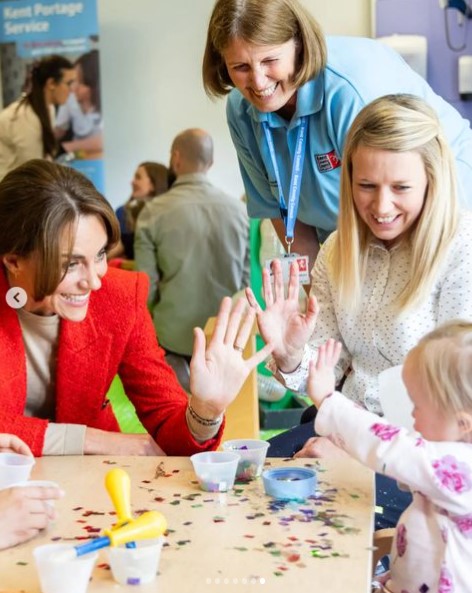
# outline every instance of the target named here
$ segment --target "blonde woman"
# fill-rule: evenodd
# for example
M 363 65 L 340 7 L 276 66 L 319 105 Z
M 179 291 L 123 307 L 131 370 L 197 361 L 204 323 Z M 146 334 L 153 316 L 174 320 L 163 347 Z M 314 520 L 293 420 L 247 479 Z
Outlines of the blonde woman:
M 323 246 L 312 272 L 312 286 L 306 314 L 300 314 L 298 306 L 298 270 L 293 266 L 286 298 L 279 263 L 274 264 L 275 292 L 271 290 L 268 272 L 264 272 L 264 291 L 267 309 L 258 311 L 258 323 L 262 337 L 273 346 L 272 371 L 292 390 L 305 391 L 309 361 L 317 356 L 317 347 L 331 337 L 342 343 L 342 353 L 336 366 L 337 382 L 344 378 L 342 390 L 347 397 L 374 413 L 382 414 L 378 391 L 378 374 L 387 368 L 402 364 L 407 353 L 421 337 L 441 323 L 453 318 L 472 319 L 472 213 L 457 211 L 454 161 L 434 111 L 421 99 L 408 95 L 390 95 L 375 100 L 358 114 L 347 137 L 342 169 L 339 226 Z M 331 442 L 317 438 L 309 441 L 298 455 L 323 456 L 332 449 Z M 294 449 L 283 451 L 273 446 L 275 454 L 290 454 L 297 449 L 296 438 L 285 435 L 285 444 L 290 438 Z M 254 295 L 248 290 L 248 298 L 252 306 L 257 307 Z

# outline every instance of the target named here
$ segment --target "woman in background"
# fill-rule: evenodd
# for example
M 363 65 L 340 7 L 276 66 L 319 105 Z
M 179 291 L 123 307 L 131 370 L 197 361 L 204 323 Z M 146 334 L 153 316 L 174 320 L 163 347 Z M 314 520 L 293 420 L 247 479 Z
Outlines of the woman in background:
M 55 133 L 58 139 L 62 141 L 62 147 L 66 152 L 77 153 L 79 157 L 98 158 L 103 150 L 103 130 L 101 108 L 100 79 L 99 56 L 98 50 L 92 50 L 78 57 L 74 64 L 76 75 L 76 82 L 66 104 L 59 109 L 57 116 Z
M 20 99 L 7 106 L 0 114 L 0 180 L 11 170 L 30 159 L 37 158 L 44 158 L 53 159 L 56 155 L 58 147 L 54 132 L 54 115 L 56 106 L 64 104 L 68 98 L 75 79 L 75 74 L 72 63 L 62 56 L 53 55 L 44 58 L 32 66 L 26 91 Z
M 117 209 L 116 214 L 120 224 L 121 236 L 121 242 L 110 252 L 109 257 L 124 257 L 131 260 L 134 260 L 134 237 L 137 218 L 146 202 L 168 190 L 172 183 L 170 170 L 164 165 L 156 162 L 146 161 L 139 164 L 135 172 L 132 182 L 132 194 L 128 201 Z

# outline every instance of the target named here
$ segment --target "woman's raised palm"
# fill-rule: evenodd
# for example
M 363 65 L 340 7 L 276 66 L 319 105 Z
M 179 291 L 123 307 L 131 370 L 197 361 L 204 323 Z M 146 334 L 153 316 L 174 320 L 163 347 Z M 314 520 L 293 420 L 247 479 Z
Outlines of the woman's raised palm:
M 281 265 L 279 260 L 274 260 L 272 267 L 274 282 L 274 290 L 272 290 L 269 270 L 263 269 L 263 290 L 266 307 L 264 311 L 260 308 L 251 289 L 246 289 L 246 294 L 249 304 L 257 310 L 257 320 L 260 334 L 266 343 L 270 343 L 273 347 L 272 353 L 278 367 L 283 371 L 292 371 L 300 364 L 304 347 L 314 330 L 318 311 L 318 306 L 315 296 L 308 298 L 306 314 L 300 311 L 299 300 L 299 290 L 298 267 L 296 263 L 292 263 L 287 291 L 287 296 L 285 296 Z

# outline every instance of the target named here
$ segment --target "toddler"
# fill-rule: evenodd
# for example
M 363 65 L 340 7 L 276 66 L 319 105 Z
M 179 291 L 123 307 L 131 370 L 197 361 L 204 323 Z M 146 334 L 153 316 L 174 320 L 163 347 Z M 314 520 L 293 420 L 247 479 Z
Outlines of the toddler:
M 408 486 L 413 494 L 413 501 L 400 517 L 392 547 L 390 572 L 384 580 L 383 591 L 390 593 L 465 593 L 471 590 L 472 538 L 472 322 L 453 321 L 440 326 L 422 338 L 406 357 L 403 369 L 403 380 L 413 403 L 414 428 L 420 435 L 412 434 L 365 410 L 334 390 L 335 382 L 334 368 L 341 351 L 341 344 L 331 339 L 319 348 L 317 361 L 311 361 L 307 393 L 319 409 L 315 421 L 315 433 L 328 437 L 338 446 L 377 472 L 385 474 Z

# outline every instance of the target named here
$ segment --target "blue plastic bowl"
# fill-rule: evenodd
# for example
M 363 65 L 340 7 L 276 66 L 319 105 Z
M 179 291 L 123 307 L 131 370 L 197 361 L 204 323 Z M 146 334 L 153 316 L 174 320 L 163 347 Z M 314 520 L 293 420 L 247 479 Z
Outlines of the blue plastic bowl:
M 265 491 L 268 495 L 278 499 L 289 500 L 302 500 L 314 494 L 316 486 L 316 473 L 312 469 L 293 467 L 279 468 L 266 470 L 262 473 L 262 477 Z

